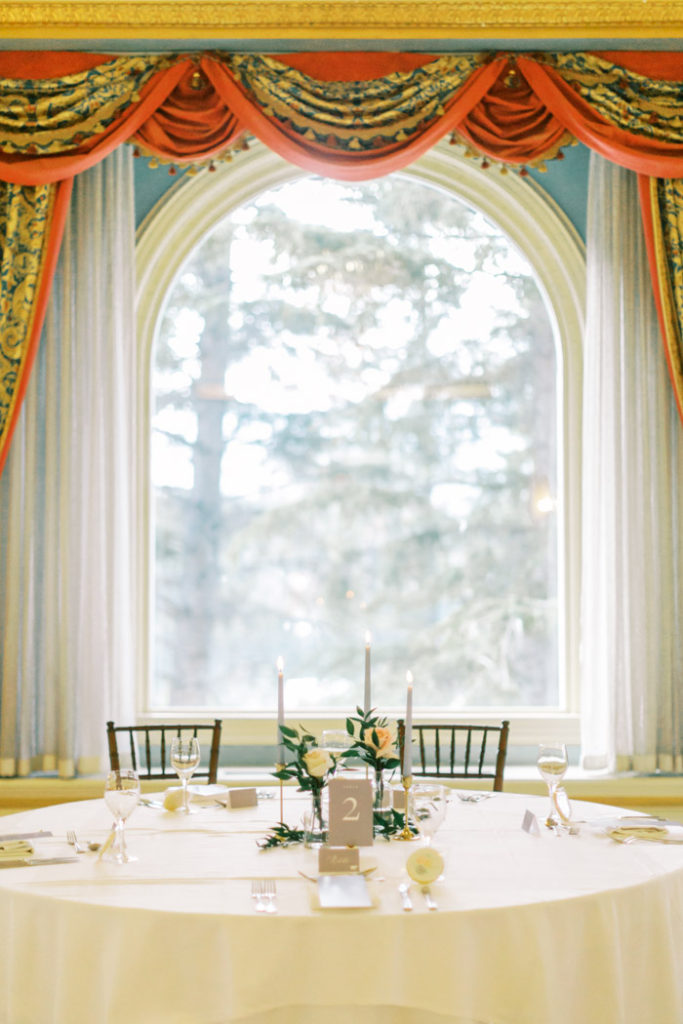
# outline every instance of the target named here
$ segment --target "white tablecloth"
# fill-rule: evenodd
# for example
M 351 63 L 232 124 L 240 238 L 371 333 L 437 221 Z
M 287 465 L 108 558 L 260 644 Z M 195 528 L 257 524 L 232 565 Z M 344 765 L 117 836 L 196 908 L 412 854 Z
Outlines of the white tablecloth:
M 139 861 L 120 867 L 83 854 L 76 863 L 0 870 L 0 1021 L 5 1024 L 314 1024 L 366 1024 L 681 1024 L 683 1020 L 683 846 L 638 842 L 621 846 L 585 824 L 577 836 L 558 838 L 544 828 L 535 836 L 520 828 L 527 807 L 543 819 L 546 799 L 498 794 L 476 805 L 452 800 L 436 844 L 446 857 L 446 877 L 432 887 L 441 909 L 430 913 L 416 889 L 413 913 L 403 913 L 397 888 L 411 844 L 380 841 L 363 852 L 363 860 L 376 862 L 373 910 L 319 911 L 314 887 L 297 872 L 316 873 L 316 854 L 300 847 L 260 852 L 255 841 L 279 816 L 279 800 L 262 800 L 258 808 L 232 810 L 211 806 L 188 817 L 140 806 L 128 823 L 129 848 Z M 0 834 L 49 829 L 54 836 L 33 840 L 39 856 L 68 854 L 65 831 L 73 827 L 83 839 L 104 838 L 111 820 L 102 800 L 56 806 L 0 818 Z M 278 915 L 255 914 L 248 880 L 260 876 L 277 878 Z M 615 812 L 603 806 L 577 803 L 575 817 L 597 819 Z M 296 825 L 306 804 L 298 794 L 285 802 L 285 820 Z

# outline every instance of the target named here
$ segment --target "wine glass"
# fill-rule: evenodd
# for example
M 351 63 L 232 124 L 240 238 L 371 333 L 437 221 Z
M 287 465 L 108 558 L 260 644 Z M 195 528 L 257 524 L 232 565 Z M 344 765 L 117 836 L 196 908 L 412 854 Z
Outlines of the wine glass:
M 174 737 L 171 744 L 170 763 L 180 778 L 183 791 L 183 801 L 182 812 L 187 814 L 191 813 L 189 804 L 188 781 L 200 763 L 200 744 L 196 737 L 185 739 L 181 737 Z
M 337 729 L 324 729 L 321 734 L 321 748 L 326 750 L 332 754 L 337 756 L 341 753 L 347 750 L 352 742 L 352 739 L 345 730 Z
M 545 823 L 550 829 L 557 826 L 561 823 L 556 811 L 555 800 L 555 792 L 567 771 L 568 764 L 566 744 L 561 743 L 539 745 L 537 764 L 538 769 L 547 786 L 550 800 L 550 811 Z
M 412 800 L 412 817 L 425 845 L 430 846 L 434 835 L 443 822 L 446 812 L 449 794 L 447 788 L 438 784 L 425 783 L 412 786 L 410 793 Z
M 104 800 L 106 805 L 113 815 L 115 820 L 115 839 L 112 848 L 111 858 L 118 863 L 126 863 L 138 859 L 128 854 L 125 838 L 125 823 L 139 802 L 140 794 L 140 780 L 137 772 L 131 769 L 121 769 L 108 772 L 105 782 Z
M 348 750 L 353 740 L 345 730 L 333 729 L 322 730 L 321 737 L 321 748 L 329 752 L 334 759 L 339 770 L 343 769 L 347 767 L 341 756 L 344 752 Z

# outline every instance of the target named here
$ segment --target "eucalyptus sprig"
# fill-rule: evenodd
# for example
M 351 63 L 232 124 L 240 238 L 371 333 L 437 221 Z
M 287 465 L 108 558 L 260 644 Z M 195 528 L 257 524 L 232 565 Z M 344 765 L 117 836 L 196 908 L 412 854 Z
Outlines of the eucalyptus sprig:
M 354 756 L 359 758 L 376 771 L 391 770 L 399 766 L 400 761 L 396 747 L 396 726 L 386 718 L 378 716 L 373 709 L 366 712 L 357 706 L 357 715 L 346 718 L 346 730 L 353 741 L 348 749 L 341 757 Z
M 405 817 L 404 813 L 399 811 L 394 808 L 379 813 L 375 812 L 373 815 L 373 835 L 377 838 L 384 838 L 388 840 L 393 836 L 404 831 Z M 409 821 L 409 829 L 411 833 L 416 835 L 418 832 L 417 828 Z
M 256 841 L 260 849 L 284 848 L 293 845 L 303 843 L 305 835 L 303 830 L 292 828 L 284 823 L 281 823 L 270 828 L 265 838 Z
M 304 843 L 305 835 L 303 830 L 292 828 L 284 823 L 271 827 L 264 838 L 256 841 L 259 848 L 263 850 L 287 847 Z M 402 832 L 404 828 L 404 813 L 391 808 L 387 813 L 373 814 L 373 837 L 389 840 L 393 836 Z M 417 834 L 417 828 L 409 822 L 410 833 Z

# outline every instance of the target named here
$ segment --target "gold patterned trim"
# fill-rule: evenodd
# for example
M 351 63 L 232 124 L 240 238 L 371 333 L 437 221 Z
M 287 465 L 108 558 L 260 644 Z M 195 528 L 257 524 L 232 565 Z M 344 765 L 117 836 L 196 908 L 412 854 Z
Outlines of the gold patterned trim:
M 4 38 L 103 39 L 284 39 L 492 39 L 496 38 L 613 39 L 662 38 L 675 39 L 683 34 L 683 3 L 678 0 L 658 0 L 599 3 L 593 0 L 473 0 L 251 0 L 116 0 L 28 2 L 21 0 L 0 1 L 0 19 Z
M 650 177 L 649 186 L 654 246 L 657 269 L 657 286 L 660 298 L 663 320 L 663 337 L 666 355 L 675 396 L 679 411 L 683 418 L 683 360 L 681 344 L 681 314 L 680 301 L 682 276 L 681 271 L 680 237 L 678 230 L 678 205 L 675 194 L 678 190 L 678 181 L 668 179 L 659 179 Z M 669 225 L 669 241 L 667 245 L 666 218 L 672 221 Z M 667 203 L 667 193 L 674 193 L 673 202 Z

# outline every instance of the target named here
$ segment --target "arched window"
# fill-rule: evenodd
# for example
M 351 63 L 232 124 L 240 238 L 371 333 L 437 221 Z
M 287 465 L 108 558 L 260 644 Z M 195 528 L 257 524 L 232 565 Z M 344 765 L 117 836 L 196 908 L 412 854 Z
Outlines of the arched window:
M 576 584 L 567 551 L 577 546 L 577 522 L 582 252 L 570 228 L 542 193 L 511 175 L 487 174 L 441 145 L 402 174 L 353 186 L 306 176 L 259 147 L 203 183 L 183 182 L 144 225 L 139 247 L 141 350 L 151 398 L 141 443 L 147 447 L 152 536 L 147 562 L 151 580 L 147 711 L 188 707 L 257 715 L 272 711 L 276 657 L 285 656 L 288 710 L 318 717 L 346 712 L 362 700 L 364 634 L 372 636 L 373 702 L 389 711 L 400 706 L 406 669 L 416 677 L 416 702 L 430 712 L 564 716 L 574 711 Z

